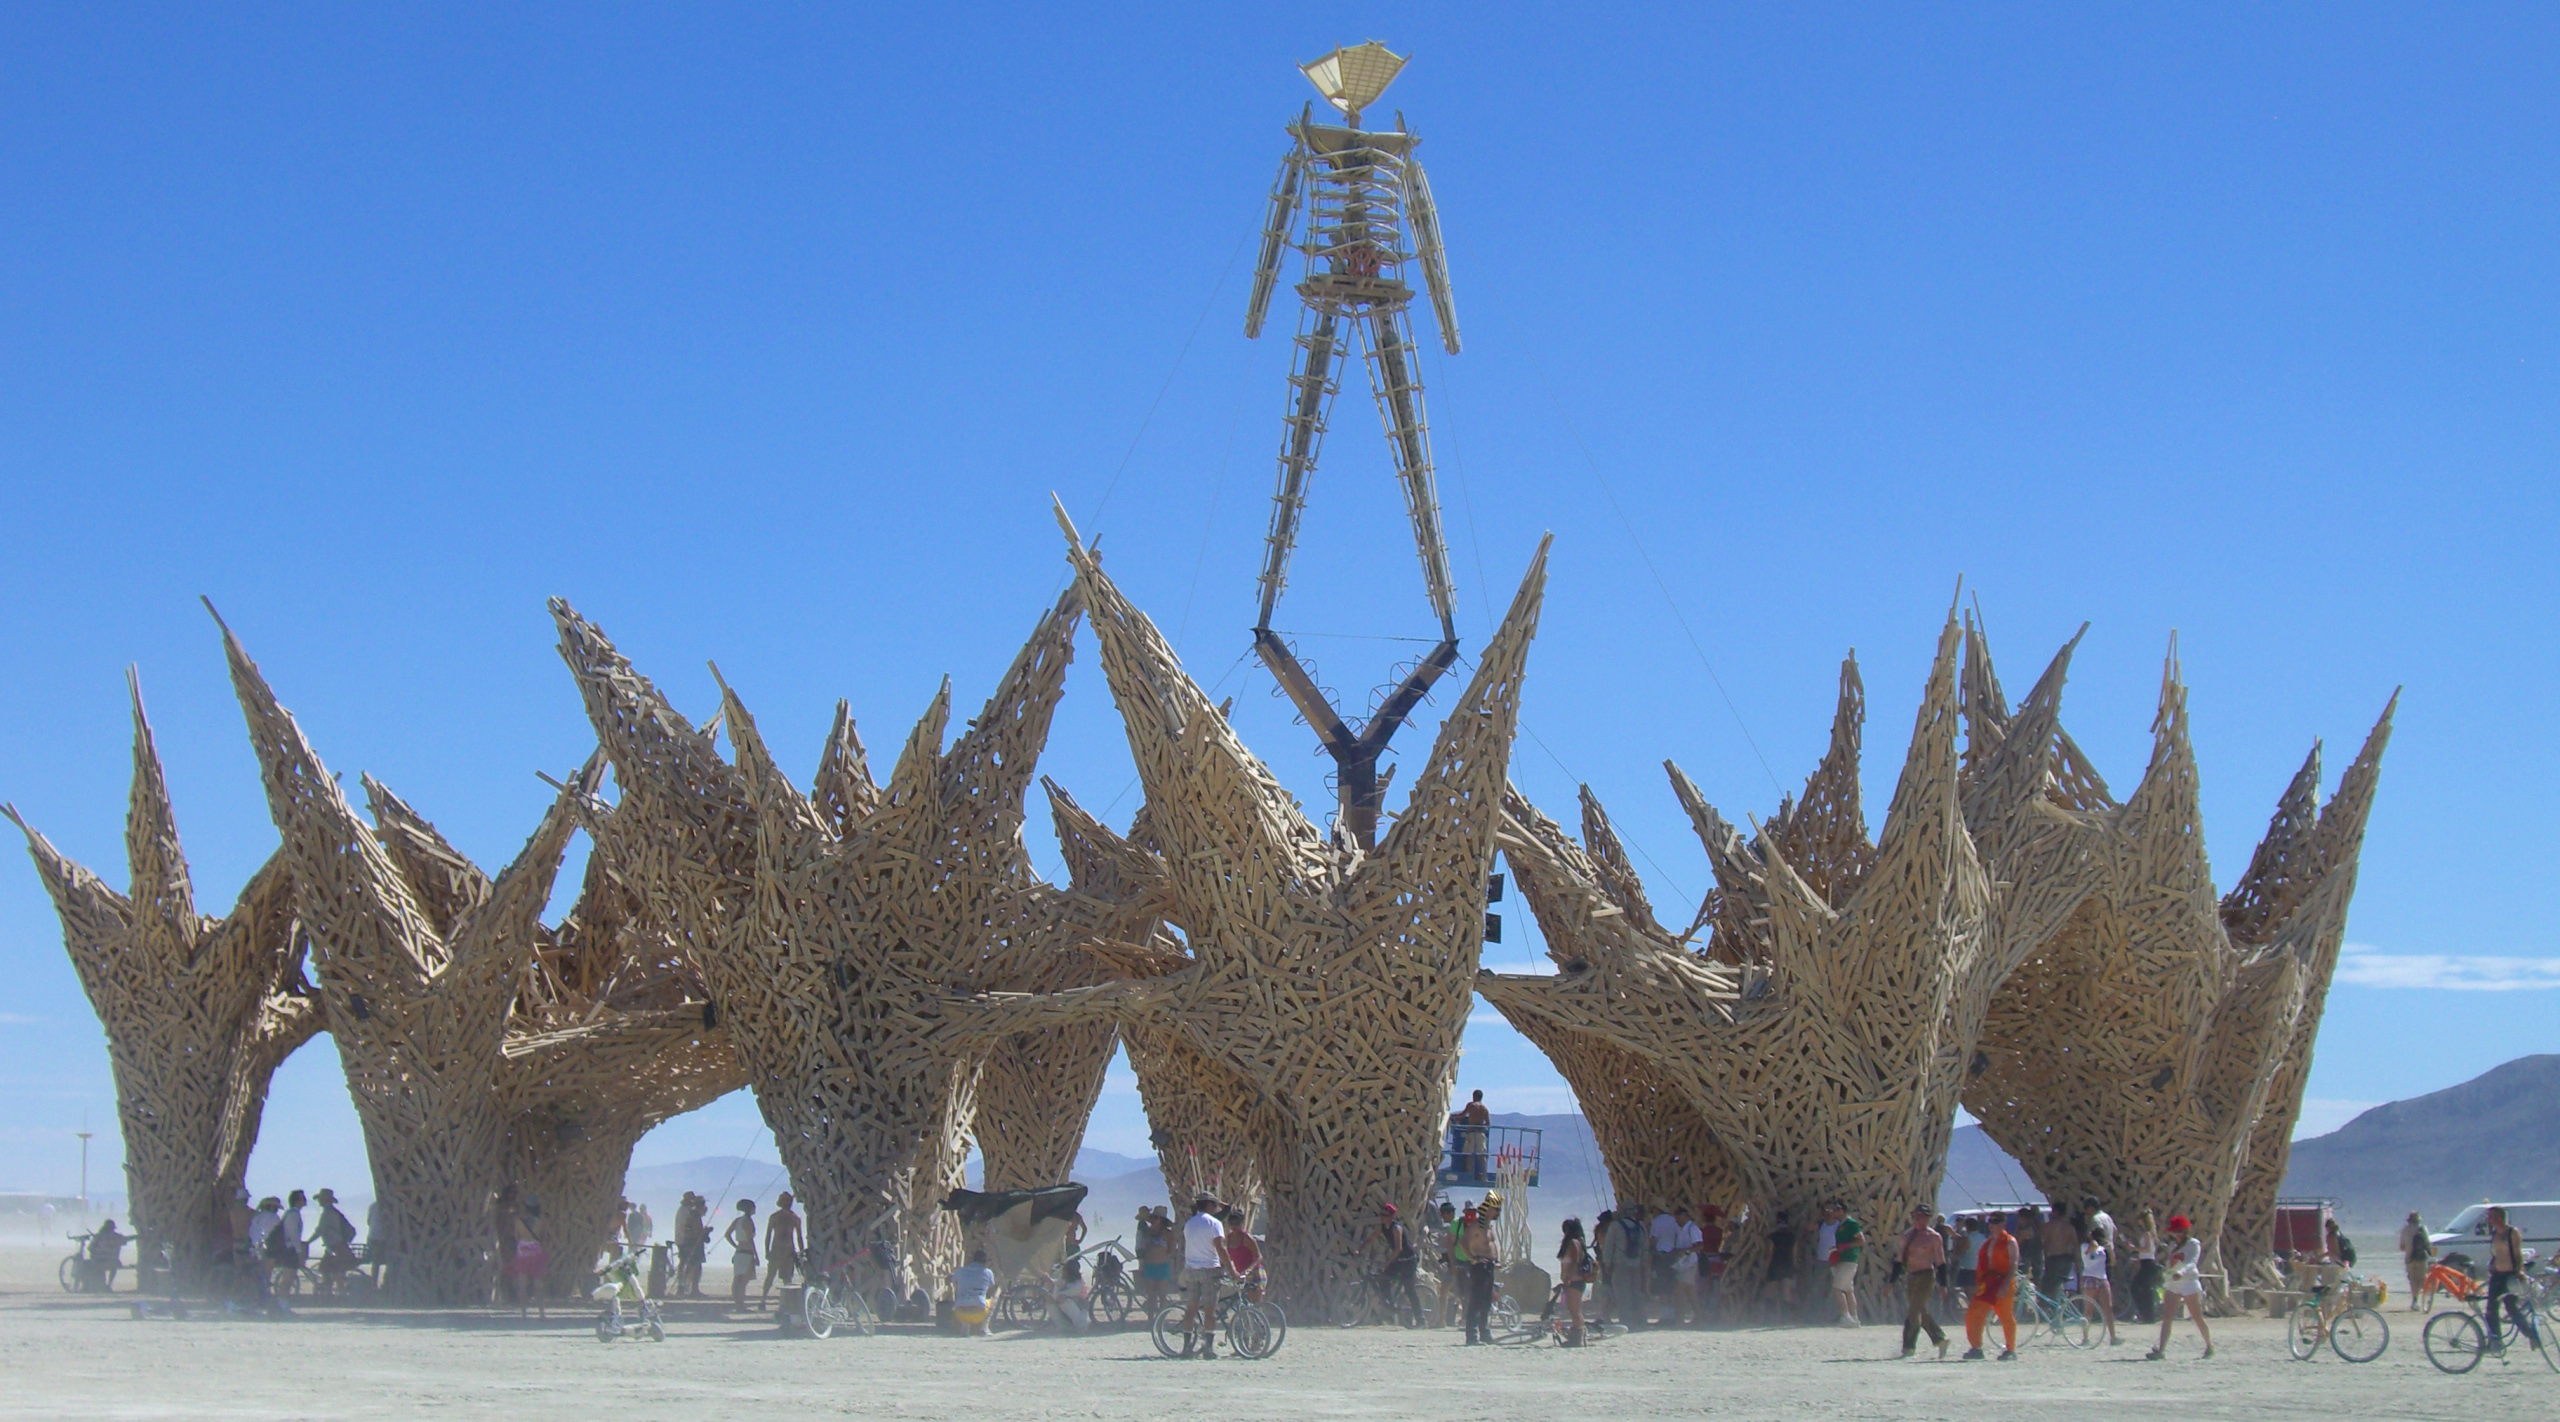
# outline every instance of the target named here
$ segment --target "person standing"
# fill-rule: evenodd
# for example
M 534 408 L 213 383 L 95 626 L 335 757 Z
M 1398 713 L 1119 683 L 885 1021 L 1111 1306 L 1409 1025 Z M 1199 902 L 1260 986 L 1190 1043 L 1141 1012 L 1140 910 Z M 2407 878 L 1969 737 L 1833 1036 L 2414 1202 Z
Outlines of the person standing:
M 647 1248 L 654 1233 L 654 1220 L 644 1202 L 626 1202 L 623 1218 L 623 1235 L 627 1249 L 636 1252 Z
M 1796 1280 L 1798 1235 L 1786 1210 L 1780 1209 L 1773 1212 L 1771 1228 L 1767 1236 L 1768 1258 L 1762 1283 L 1763 1292 L 1775 1292 L 1782 1316 L 1794 1314 L 1797 1307 Z
M 2158 1259 L 2159 1233 L 2156 1210 L 2145 1204 L 2137 1221 L 2135 1238 L 2131 1241 L 2134 1258 L 2134 1272 L 2129 1286 L 2134 1319 L 2146 1325 L 2158 1322 L 2163 1271 Z
M 1417 1286 L 1420 1253 L 1393 1202 L 1381 1202 L 1377 1225 L 1372 1237 L 1375 1254 L 1381 1260 L 1382 1292 L 1399 1323 L 1406 1327 L 1421 1328 L 1425 1321 Z M 1231 1212 L 1236 1220 L 1242 1220 L 1241 1212 Z
M 676 1291 L 681 1297 L 701 1297 L 701 1279 L 711 1232 L 706 1222 L 707 1202 L 699 1193 L 687 1191 L 681 1197 L 674 1227 L 678 1261 Z
M 1455 1260 L 1457 1217 L 1455 1205 L 1443 1199 L 1435 1212 L 1428 1213 L 1425 1218 L 1426 1250 L 1436 1274 L 1438 1307 L 1430 1326 L 1444 1328 L 1457 1316 L 1460 1293 L 1458 1272 Z
M 1137 1218 L 1137 1255 L 1140 1267 L 1140 1288 L 1146 1300 L 1147 1316 L 1151 1318 L 1163 1309 L 1173 1283 L 1175 1251 L 1167 1208 L 1150 1206 L 1140 1208 Z
M 1182 1357 L 1196 1356 L 1206 1361 L 1215 1357 L 1218 1288 L 1234 1271 L 1224 1237 L 1225 1232 L 1214 1198 L 1204 1194 L 1194 1198 L 1193 1213 L 1182 1225 L 1182 1245 L 1184 1256 L 1185 1345 Z
M 2420 1298 L 2424 1291 L 2427 1274 L 2432 1265 L 2435 1252 L 2431 1236 L 2417 1211 L 2410 1211 L 2399 1233 L 2399 1246 L 2403 1254 L 2405 1272 L 2409 1287 L 2409 1311 L 2421 1310 Z
M 762 1311 L 777 1281 L 787 1288 L 795 1282 L 803 1242 L 801 1220 L 792 1207 L 795 1198 L 788 1191 L 777 1195 L 774 1211 L 768 1216 L 765 1231 L 766 1273 L 756 1308 Z
M 732 1249 L 732 1310 L 744 1311 L 747 1307 L 747 1291 L 755 1281 L 759 1262 L 754 1200 L 742 1197 L 737 1203 L 738 1214 L 725 1229 L 723 1237 Z
M 1606 1283 L 1608 1313 L 1616 1322 L 1631 1329 L 1644 1327 L 1648 1321 L 1645 1296 L 1648 1244 L 1646 1221 L 1634 1206 L 1623 1202 L 1592 1242 L 1597 1247 Z
M 1472 1092 L 1470 1103 L 1455 1114 L 1460 1140 L 1459 1171 L 1468 1183 L 1486 1180 L 1487 1145 L 1490 1122 L 1489 1110 L 1484 1103 L 1482 1090 Z
M 339 1208 L 333 1189 L 323 1188 L 313 1197 L 321 1212 L 311 1235 L 322 1247 L 320 1274 L 320 1292 L 323 1297 L 333 1297 L 342 1290 L 345 1275 L 356 1266 L 354 1248 L 355 1226 Z
M 2042 1259 L 2037 1282 L 2040 1292 L 2058 1301 L 2067 1294 L 2072 1276 L 2077 1268 L 2083 1236 L 2058 1201 L 2042 1224 Z
M 1726 1263 L 1726 1232 L 1722 1208 L 1711 1204 L 1701 1207 L 1698 1218 L 1700 1240 L 1698 1246 L 1701 1311 L 1700 1323 L 1704 1323 L 1704 1313 L 1713 1311 L 1717 1304 Z
M 2201 1280 L 2202 1242 L 2192 1236 L 2190 1220 L 2184 1215 L 2173 1216 L 2168 1223 L 2170 1250 L 2166 1265 L 2166 1308 L 2161 1317 L 2158 1341 L 2146 1355 L 2146 1361 L 2164 1360 L 2173 1325 L 2181 1312 L 2189 1313 L 2204 1344 L 2203 1358 L 2211 1359 L 2215 1352 L 2203 1307 L 2203 1285 Z
M 1675 1207 L 1671 1257 L 1673 1287 L 1672 1314 L 1674 1321 L 1694 1326 L 1704 1320 L 1700 1306 L 1699 1280 L 1702 1261 L 1703 1232 L 1693 1219 L 1687 1205 Z
M 2545 1347 L 2533 1320 L 2533 1295 L 2523 1279 L 2526 1253 L 2520 1231 L 2511 1224 L 2505 1208 L 2493 1206 L 2486 1213 L 2485 1222 L 2489 1244 L 2489 1276 L 2484 1311 L 2489 1343 L 2493 1349 L 2502 1346 L 2500 1314 L 2501 1301 L 2519 1333 L 2537 1350 Z
M 1832 1218 L 1833 1245 L 1828 1255 L 1832 1293 L 1838 1312 L 1837 1325 L 1845 1327 L 1860 1327 L 1855 1292 L 1856 1281 L 1861 1261 L 1861 1242 L 1864 1232 L 1864 1225 L 1848 1212 L 1845 1202 L 1833 1201 L 1825 1213 Z
M 2026 1205 L 2013 1214 L 2009 1225 L 2015 1239 L 2019 1255 L 2017 1279 L 2021 1287 L 2034 1287 L 2041 1277 L 2043 1250 L 2043 1214 L 2035 1205 Z
M 1907 1312 L 1902 1324 L 1900 1358 L 1914 1357 L 1918 1335 L 1924 1330 L 1935 1345 L 1939 1360 L 1944 1360 L 1950 1341 L 1933 1316 L 1938 1271 L 1947 1261 L 1945 1242 L 1932 1221 L 1932 1210 L 1924 1205 L 1913 1208 L 1909 1226 L 1898 1241 L 1892 1272 L 1903 1281 Z
M 1648 1225 L 1648 1293 L 1665 1322 L 1677 1321 L 1677 1308 L 1675 1294 L 1674 1257 L 1677 1251 L 1680 1221 L 1674 1217 L 1669 1204 L 1658 1206 Z
M 1965 1361 L 1983 1360 L 1987 1320 L 1996 1314 L 2001 1327 L 2004 1347 L 1999 1361 L 2015 1361 L 2016 1325 L 2014 1295 L 2020 1261 L 2017 1239 L 2008 1230 L 2003 1216 L 1995 1212 L 1985 1222 L 1986 1233 L 1976 1257 L 1974 1289 L 1965 1313 L 1965 1329 L 1968 1346 Z
M 1461 1220 L 1460 1241 L 1464 1252 L 1466 1276 L 1465 1345 L 1491 1344 L 1490 1318 L 1495 1281 L 1501 1258 L 1493 1227 L 1493 1217 L 1485 1208 L 1470 1205 Z
M 1953 1255 L 1953 1286 L 1967 1303 L 1976 1291 L 1976 1266 L 1980 1249 L 1988 1230 L 1983 1220 L 1977 1217 L 1964 1220 Z
M 2122 1342 L 2117 1333 L 2115 1308 L 2110 1273 L 2109 1247 L 2111 1242 L 2109 1231 L 2093 1228 L 2089 1237 L 2079 1248 L 2079 1284 L 2081 1295 L 2099 1311 L 2105 1322 L 2108 1345 L 2115 1346 Z
M 1562 1240 L 1557 1254 L 1559 1290 L 1568 1318 L 1564 1346 L 1581 1346 L 1587 1336 L 1583 1297 L 1595 1269 L 1579 1218 L 1567 1218 L 1562 1225 Z

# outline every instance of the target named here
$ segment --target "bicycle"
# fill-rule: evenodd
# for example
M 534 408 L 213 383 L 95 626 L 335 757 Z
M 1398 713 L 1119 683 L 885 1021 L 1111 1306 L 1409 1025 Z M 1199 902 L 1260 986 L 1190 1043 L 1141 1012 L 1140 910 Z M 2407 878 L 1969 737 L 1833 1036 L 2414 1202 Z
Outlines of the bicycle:
M 1213 1329 L 1226 1334 L 1233 1352 L 1242 1359 L 1257 1360 L 1269 1357 L 1278 1350 L 1286 1335 L 1286 1320 L 1273 1305 L 1251 1301 L 1245 1297 L 1240 1283 L 1221 1283 L 1214 1308 Z M 1198 1335 L 1189 1330 L 1189 1306 L 1175 1302 L 1160 1310 L 1152 1321 L 1151 1332 L 1156 1349 L 1167 1358 L 1189 1357 L 1199 1345 Z
M 2388 1348 L 2389 1322 L 2373 1307 L 2347 1303 L 2351 1295 L 2343 1286 L 2338 1293 L 2339 1308 L 2331 1309 L 2328 1286 L 2318 1286 L 2290 1314 L 2288 1343 L 2292 1358 L 2309 1362 L 2324 1341 L 2341 1360 L 2351 1363 L 2372 1362 Z
M 1096 1322 L 1125 1325 L 1133 1313 L 1141 1312 L 1141 1297 L 1129 1275 L 1127 1266 L 1133 1256 L 1116 1236 L 1082 1252 L 1093 1257 L 1092 1282 L 1086 1300 L 1087 1307 Z
M 800 1325 L 810 1337 L 822 1340 L 831 1338 L 840 1326 L 866 1337 L 878 1333 L 879 1317 L 855 1276 L 854 1267 L 861 1257 L 838 1259 L 832 1266 L 804 1280 Z
M 2508 1361 L 2508 1338 L 2524 1329 L 2503 1330 L 2495 1344 L 2490 1341 L 2483 1312 L 2487 1297 L 2486 1285 L 2444 1265 L 2437 1265 L 2428 1275 L 2428 1292 L 2442 1291 L 2453 1294 L 2463 1307 L 2441 1311 L 2430 1317 L 2422 1333 L 2422 1345 L 2430 1362 L 2443 1372 L 2459 1375 L 2474 1370 L 2483 1356 L 2496 1355 L 2502 1363 Z M 2554 1372 L 2560 1372 L 2560 1340 L 2552 1337 L 2553 1317 L 2527 1306 L 2526 1313 L 2532 1332 L 2525 1335 L 2528 1344 Z
M 2059 1341 L 2074 1349 L 2087 1349 L 2095 1344 L 2091 1318 L 2083 1300 L 2076 1295 L 2054 1296 L 2021 1279 L 2014 1297 L 2015 1314 L 2024 1343 L 2041 1339 Z
M 1571 1322 L 1562 1305 L 1562 1284 L 1551 1289 L 1545 1310 L 1534 1320 L 1522 1321 L 1514 1304 L 1512 1323 L 1493 1340 L 1497 1345 L 1522 1346 L 1551 1341 L 1560 1346 L 1579 1346 L 1623 1335 L 1631 1331 L 1626 1324 L 1585 1319 L 1583 1344 L 1574 1344 L 1569 1338 Z
M 1431 1327 L 1440 1313 L 1440 1299 L 1435 1283 L 1421 1275 L 1417 1263 L 1414 1294 L 1419 1306 L 1418 1314 L 1409 1321 L 1399 1316 L 1406 1311 L 1402 1300 L 1396 1296 L 1397 1286 L 1390 1282 L 1387 1269 L 1360 1269 L 1356 1286 L 1335 1305 L 1333 1322 L 1344 1329 L 1396 1322 L 1407 1328 Z M 1357 1265 L 1363 1257 L 1355 1254 L 1349 1256 Z
M 89 1258 L 95 1231 L 66 1233 L 66 1238 L 75 1242 L 75 1251 L 62 1261 L 58 1269 L 58 1281 L 65 1292 L 114 1292 L 115 1275 L 122 1269 L 122 1243 L 118 1246 L 116 1259 L 94 1265 Z M 96 1283 L 94 1291 L 89 1286 L 94 1271 Z M 120 1242 L 130 1242 L 132 1236 L 119 1236 Z

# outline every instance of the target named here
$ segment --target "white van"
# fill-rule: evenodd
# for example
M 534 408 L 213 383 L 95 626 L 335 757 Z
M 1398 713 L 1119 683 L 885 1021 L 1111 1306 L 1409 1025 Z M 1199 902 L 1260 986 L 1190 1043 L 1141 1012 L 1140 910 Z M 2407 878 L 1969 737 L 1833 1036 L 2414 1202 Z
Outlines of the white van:
M 2520 1232 L 2525 1246 L 2548 1260 L 2560 1252 L 2560 1201 L 2486 1202 L 2464 1208 L 2431 1237 L 2439 1257 L 2462 1253 L 2478 1273 L 2485 1274 L 2488 1266 L 2488 1209 L 2504 1208 L 2510 1224 Z

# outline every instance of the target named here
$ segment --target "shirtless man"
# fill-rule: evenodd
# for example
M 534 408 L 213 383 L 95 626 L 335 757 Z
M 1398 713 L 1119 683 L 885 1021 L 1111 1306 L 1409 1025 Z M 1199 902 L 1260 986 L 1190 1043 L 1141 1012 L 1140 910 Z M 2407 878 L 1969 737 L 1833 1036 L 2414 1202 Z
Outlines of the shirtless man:
M 765 1233 L 766 1275 L 758 1303 L 759 1311 L 764 1307 L 777 1281 L 786 1286 L 793 1285 L 802 1244 L 801 1219 L 793 1210 L 793 1196 L 785 1191 L 777 1196 L 774 1210 L 767 1218 Z

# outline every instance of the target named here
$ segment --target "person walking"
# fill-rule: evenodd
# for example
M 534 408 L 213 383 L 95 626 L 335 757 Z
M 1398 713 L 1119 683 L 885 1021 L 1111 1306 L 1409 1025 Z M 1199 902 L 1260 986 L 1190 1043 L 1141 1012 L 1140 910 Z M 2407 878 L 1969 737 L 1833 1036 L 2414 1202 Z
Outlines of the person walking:
M 774 1211 L 767 1216 L 765 1231 L 766 1272 L 757 1305 L 758 1312 L 764 1309 L 777 1280 L 787 1288 L 795 1282 L 803 1243 L 801 1218 L 792 1208 L 794 1197 L 788 1191 L 777 1195 Z
M 1995 1314 L 2000 1324 L 2004 1346 L 1999 1358 L 2003 1362 L 2015 1360 L 2016 1324 L 2014 1297 L 2020 1260 L 2017 1238 L 2008 1231 L 2004 1216 L 1994 1212 L 1985 1223 L 1986 1233 L 1976 1256 L 1974 1289 L 1965 1313 L 1965 1329 L 1968 1346 L 1965 1361 L 1982 1361 L 1987 1320 Z
M 1225 1231 L 1216 1199 L 1202 1193 L 1193 1201 L 1193 1213 L 1183 1224 L 1181 1233 L 1184 1264 L 1182 1283 L 1186 1307 L 1184 1358 L 1196 1356 L 1203 1360 L 1214 1359 L 1218 1289 L 1233 1272 L 1232 1260 L 1224 1239 Z
M 1465 1345 L 1491 1344 L 1490 1317 L 1496 1273 L 1501 1259 L 1490 1216 L 1482 1207 L 1470 1205 L 1461 1218 L 1460 1239 L 1466 1274 Z
M 2421 1311 L 2420 1298 L 2424 1291 L 2426 1277 L 2433 1262 L 2435 1251 L 2431 1235 L 2422 1220 L 2419 1212 L 2412 1210 L 2399 1233 L 2399 1246 L 2404 1258 L 2404 1268 L 2409 1287 L 2409 1312 Z
M 2506 1209 L 2494 1205 L 2486 1212 L 2485 1223 L 2489 1245 L 2489 1278 L 2483 1310 L 2491 1348 L 2502 1347 L 2500 1313 L 2501 1303 L 2520 1334 L 2537 1350 L 2545 1347 L 2534 1322 L 2534 1296 L 2524 1280 L 2526 1253 L 2520 1231 L 2510 1223 Z
M 2130 1287 L 2134 1318 L 2145 1326 L 2158 1322 L 2163 1271 L 2158 1259 L 2159 1232 L 2156 1210 L 2145 1204 L 2136 1227 L 2137 1233 L 2132 1243 L 2134 1255 L 2134 1272 Z
M 1568 1218 L 1562 1224 L 1562 1238 L 1558 1252 L 1559 1295 L 1564 1304 L 1568 1320 L 1564 1346 L 1581 1346 L 1586 1336 L 1584 1293 L 1594 1271 L 1594 1265 L 1584 1237 L 1583 1227 L 1579 1218 Z
M 1832 1217 L 1833 1246 L 1829 1253 L 1831 1289 L 1838 1311 L 1837 1326 L 1860 1327 L 1855 1290 L 1862 1252 L 1863 1224 L 1849 1213 L 1845 1201 L 1833 1201 L 1825 1213 Z
M 2166 1308 L 2160 1320 L 2158 1343 L 2145 1355 L 2148 1361 L 2164 1360 L 2173 1325 L 2182 1311 L 2190 1315 L 2203 1342 L 2203 1358 L 2213 1358 L 2214 1349 L 2203 1306 L 2203 1285 L 2201 1280 L 2202 1242 L 2193 1236 L 2191 1223 L 2185 1215 L 2174 1215 L 2168 1223 L 2170 1249 L 2166 1265 Z
M 1944 1240 L 1934 1225 L 1931 1208 L 1923 1204 L 1912 1209 L 1910 1224 L 1897 1243 L 1892 1272 L 1905 1285 L 1906 1313 L 1902 1325 L 1900 1358 L 1913 1358 L 1918 1336 L 1924 1330 L 1935 1345 L 1938 1359 L 1944 1361 L 1950 1340 L 1934 1317 L 1938 1271 L 1947 1258 Z
M 732 1310 L 747 1310 L 747 1292 L 755 1282 L 759 1262 L 754 1200 L 742 1197 L 737 1203 L 738 1213 L 723 1232 L 723 1238 L 732 1250 Z

